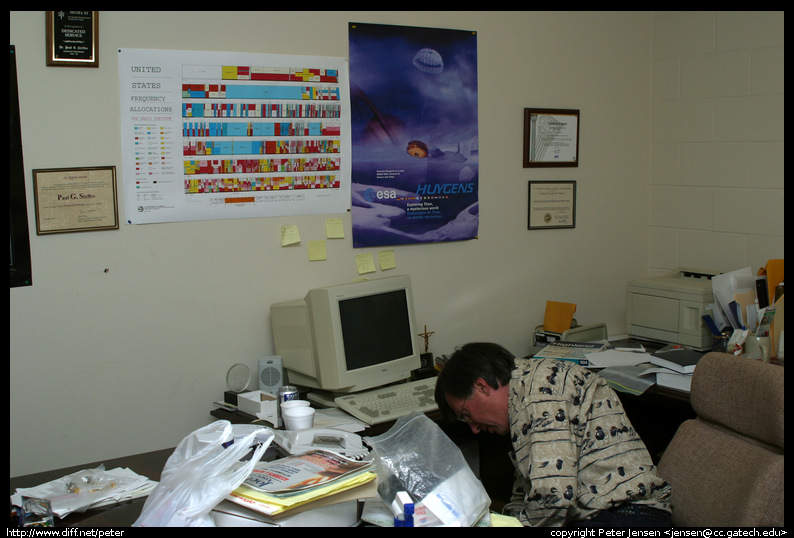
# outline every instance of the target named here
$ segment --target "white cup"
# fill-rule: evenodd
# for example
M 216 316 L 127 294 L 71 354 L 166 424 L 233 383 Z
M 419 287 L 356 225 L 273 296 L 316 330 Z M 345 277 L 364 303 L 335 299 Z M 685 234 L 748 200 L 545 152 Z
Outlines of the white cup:
M 288 400 L 281 403 L 282 413 L 284 409 L 302 407 L 306 407 L 310 406 L 310 402 L 306 400 Z
M 282 414 L 284 421 L 286 430 L 297 430 L 311 428 L 313 424 L 315 409 L 310 407 L 302 406 L 298 407 L 284 408 Z

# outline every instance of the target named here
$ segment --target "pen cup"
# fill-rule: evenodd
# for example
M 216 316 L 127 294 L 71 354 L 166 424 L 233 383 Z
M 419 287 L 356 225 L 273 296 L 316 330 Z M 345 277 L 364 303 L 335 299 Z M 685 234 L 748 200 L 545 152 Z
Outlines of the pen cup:
M 747 337 L 745 342 L 744 355 L 749 358 L 763 362 L 770 362 L 770 337 L 758 337 L 752 334 Z
M 711 350 L 718 352 L 727 352 L 727 345 L 730 337 L 730 333 L 722 333 L 718 335 L 713 333 L 712 337 L 712 345 Z

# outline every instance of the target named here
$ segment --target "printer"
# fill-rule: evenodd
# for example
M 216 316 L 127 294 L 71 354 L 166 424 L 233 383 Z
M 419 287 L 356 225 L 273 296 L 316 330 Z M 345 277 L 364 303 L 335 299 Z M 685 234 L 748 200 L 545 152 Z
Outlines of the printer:
M 669 273 L 659 276 L 628 281 L 626 302 L 627 332 L 630 336 L 668 343 L 680 344 L 696 350 L 709 350 L 713 341 L 711 332 L 702 319 L 702 315 L 711 314 L 714 300 L 711 281 L 711 277 L 719 275 L 719 272 L 693 269 L 679 268 Z

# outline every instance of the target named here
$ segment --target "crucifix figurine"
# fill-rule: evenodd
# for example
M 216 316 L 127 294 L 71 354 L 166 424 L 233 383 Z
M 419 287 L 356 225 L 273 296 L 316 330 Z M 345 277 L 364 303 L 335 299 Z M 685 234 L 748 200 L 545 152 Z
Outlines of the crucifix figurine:
M 424 352 L 427 353 L 429 348 L 429 338 L 433 333 L 434 335 L 434 331 L 432 331 L 428 332 L 426 325 L 424 325 L 424 332 L 417 335 L 423 337 L 425 345 L 425 347 Z

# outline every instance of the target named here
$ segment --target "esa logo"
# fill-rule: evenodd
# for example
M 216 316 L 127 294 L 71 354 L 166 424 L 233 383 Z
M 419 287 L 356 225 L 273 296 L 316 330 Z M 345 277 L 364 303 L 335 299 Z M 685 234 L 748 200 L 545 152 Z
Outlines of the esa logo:
M 366 201 L 371 202 L 378 200 L 382 200 L 391 199 L 393 200 L 397 198 L 397 192 L 393 190 L 375 190 L 371 188 L 364 191 L 363 196 Z

